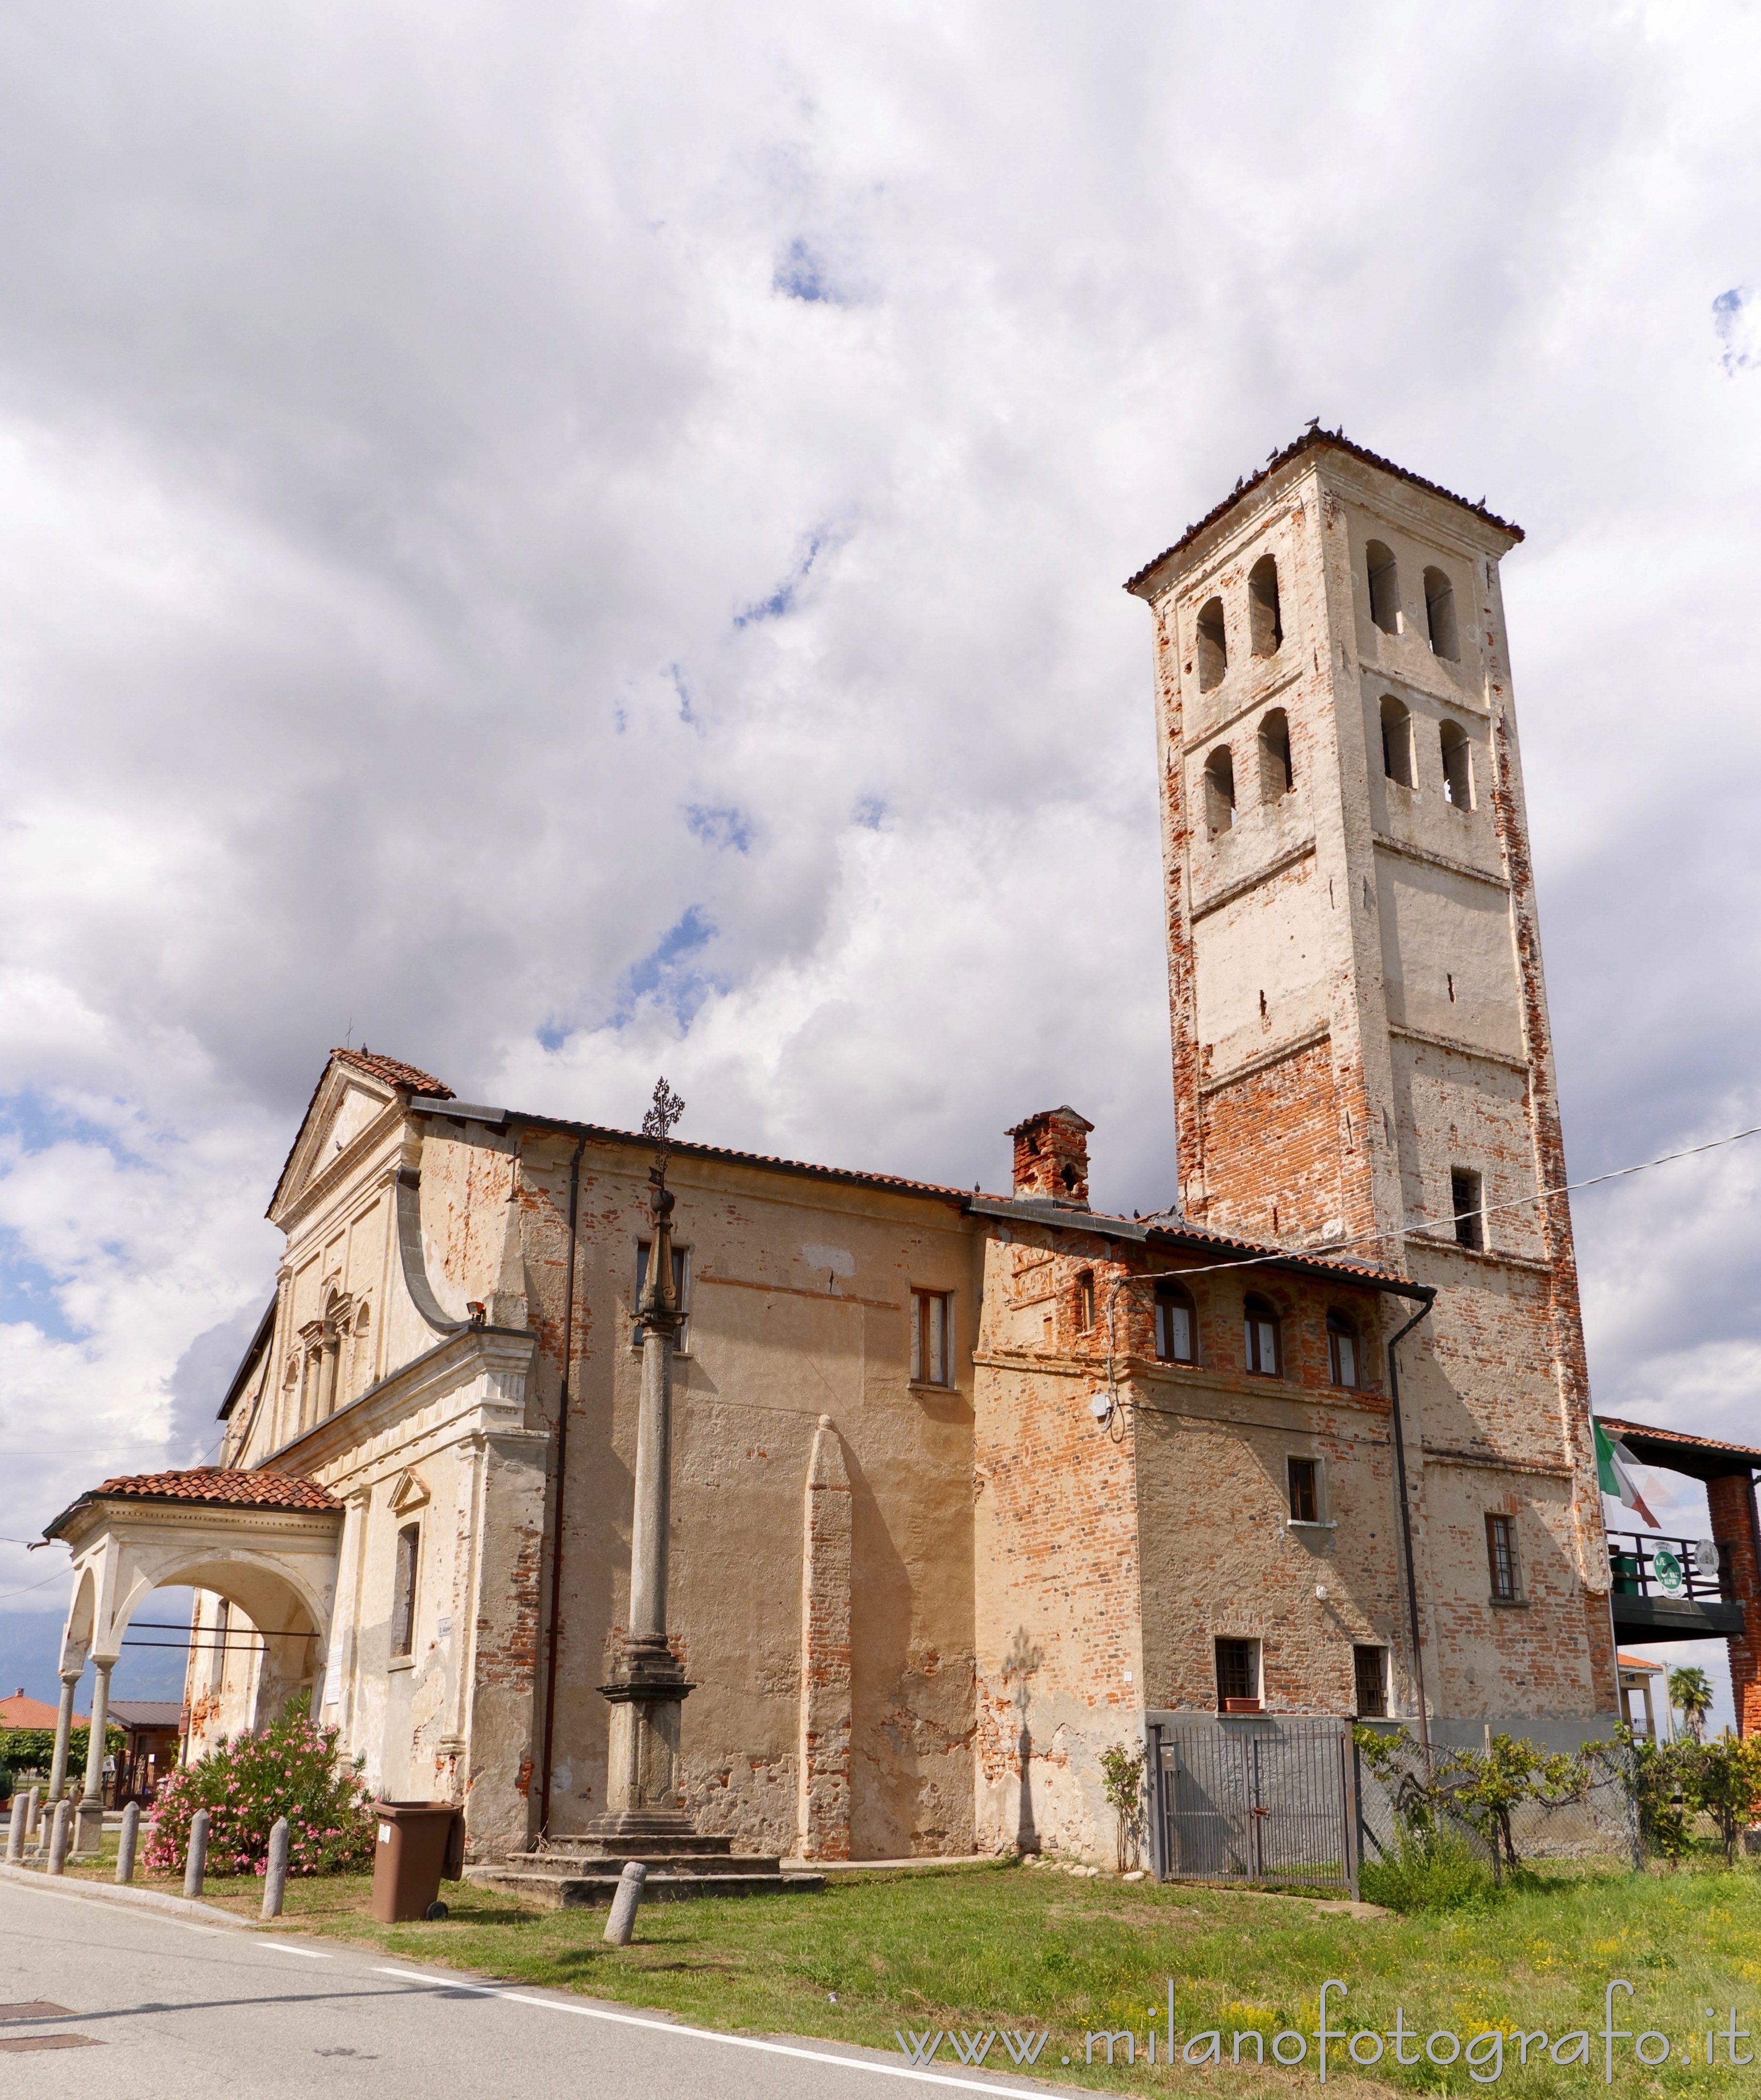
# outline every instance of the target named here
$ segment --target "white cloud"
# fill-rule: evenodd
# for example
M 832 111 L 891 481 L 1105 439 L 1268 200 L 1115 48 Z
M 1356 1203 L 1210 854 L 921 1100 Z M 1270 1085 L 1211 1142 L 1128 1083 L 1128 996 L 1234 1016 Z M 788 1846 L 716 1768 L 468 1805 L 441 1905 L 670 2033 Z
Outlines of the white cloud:
M 21 1534 L 93 1477 L 102 1438 L 189 1435 L 198 1339 L 249 1322 L 274 1260 L 262 1204 L 324 1050 L 349 1030 L 483 1097 L 628 1120 L 664 1061 L 701 1136 L 960 1182 L 1003 1176 L 1003 1125 L 1066 1098 L 1095 1118 L 1098 1188 L 1123 1206 L 1166 1201 L 1172 1165 L 1145 616 L 1119 584 L 1313 413 L 1526 524 L 1506 570 L 1569 1140 L 1580 1173 L 1745 1120 L 1760 1002 L 1753 916 L 1761 734 L 1746 691 L 1761 407 L 1706 351 L 1710 302 L 1751 271 L 1761 26 L 1738 7 L 1171 11 L 1136 5 L 918 9 L 373 7 L 329 18 L 283 5 L 201 17 L 157 0 L 92 18 L 26 0 L 0 26 L 0 176 L 28 205 L 0 223 L 0 1092 L 5 1096 L 0 1446 Z M 1730 1428 L 1761 1338 L 1750 1167 L 1671 1168 L 1578 1208 L 1595 1371 L 1604 1403 Z M 0 1546 L 0 1592 L 38 1578 L 43 1560 Z

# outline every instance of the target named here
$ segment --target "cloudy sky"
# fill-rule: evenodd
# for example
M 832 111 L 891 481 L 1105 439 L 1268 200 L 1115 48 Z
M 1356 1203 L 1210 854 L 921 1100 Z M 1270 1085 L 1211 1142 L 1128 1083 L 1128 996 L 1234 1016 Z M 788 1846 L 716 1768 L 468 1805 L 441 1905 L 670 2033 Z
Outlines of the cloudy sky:
M 1761 523 L 1761 17 L 1741 5 L 1397 6 L 900 4 L 260 6 L 14 2 L 0 27 L 0 1529 L 19 1542 L 97 1476 L 204 1456 L 227 1374 L 269 1289 L 277 1246 L 261 1210 L 327 1048 L 352 1038 L 435 1070 L 466 1096 L 629 1122 L 664 1068 L 704 1138 L 956 1181 L 1004 1178 L 1007 1123 L 1066 1098 L 1094 1118 L 1098 1200 L 1149 1208 L 1173 1193 L 1146 613 L 1119 583 L 1313 416 L 1525 525 L 1505 576 L 1570 1159 L 1582 1176 L 1761 1121 L 1754 898 L 1761 792 L 1753 636 Z M 1761 1140 L 1586 1195 L 1577 1211 L 1598 1405 L 1748 1440 L 1761 1353 Z M 48 1553 L 0 1542 L 0 1677 L 48 1694 L 63 1589 Z M 1692 1489 L 1658 1513 L 1703 1528 Z

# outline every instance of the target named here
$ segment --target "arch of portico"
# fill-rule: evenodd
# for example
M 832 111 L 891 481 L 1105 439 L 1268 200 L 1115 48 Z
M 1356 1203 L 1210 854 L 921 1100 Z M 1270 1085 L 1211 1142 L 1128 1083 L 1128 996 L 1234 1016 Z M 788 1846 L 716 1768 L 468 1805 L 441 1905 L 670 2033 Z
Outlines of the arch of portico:
M 63 1798 L 75 1688 L 88 1660 L 95 1671 L 89 1748 L 74 1850 L 95 1851 L 101 1835 L 104 1748 L 110 1679 L 129 1622 L 151 1590 L 184 1586 L 218 1595 L 242 1615 L 261 1643 L 249 1726 L 261 1726 L 276 1718 L 298 1690 L 315 1683 L 334 1604 L 342 1507 L 316 1483 L 288 1476 L 205 1468 L 111 1480 L 81 1498 L 46 1528 L 46 1536 L 64 1539 L 73 1553 L 74 1586 L 60 1651 L 61 1697 L 49 1799 L 54 1804 Z

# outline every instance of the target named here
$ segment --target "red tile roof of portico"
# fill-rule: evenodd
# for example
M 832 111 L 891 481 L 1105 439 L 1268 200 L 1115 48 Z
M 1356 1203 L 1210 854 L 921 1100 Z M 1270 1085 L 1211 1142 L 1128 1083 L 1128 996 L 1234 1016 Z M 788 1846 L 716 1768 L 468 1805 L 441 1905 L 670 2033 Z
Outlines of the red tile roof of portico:
M 113 1477 L 82 1495 L 45 1528 L 45 1538 L 55 1538 L 60 1527 L 78 1510 L 96 1501 L 114 1500 L 314 1513 L 339 1512 L 342 1505 L 323 1487 L 311 1480 L 273 1471 L 230 1469 L 209 1467 L 139 1476 Z

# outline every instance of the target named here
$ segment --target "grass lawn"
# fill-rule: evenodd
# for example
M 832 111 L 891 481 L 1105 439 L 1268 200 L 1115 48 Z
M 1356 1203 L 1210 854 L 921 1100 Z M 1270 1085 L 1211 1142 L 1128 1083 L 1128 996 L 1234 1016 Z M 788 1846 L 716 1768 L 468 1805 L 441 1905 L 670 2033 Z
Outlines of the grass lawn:
M 1761 1876 L 1752 1868 L 1549 1879 L 1476 1912 L 1378 1920 L 1339 1915 L 1301 1898 L 1073 1877 L 1004 1865 L 834 1877 L 823 1895 L 645 1907 L 629 1949 L 603 1945 L 604 1912 L 536 1912 L 469 1884 L 447 1886 L 448 1921 L 386 1927 L 367 1919 L 368 1877 L 289 1882 L 285 1926 L 377 1947 L 397 1956 L 675 2014 L 695 2025 L 841 2039 L 894 2049 L 895 2031 L 1050 2030 L 1037 2074 L 1106 2090 L 1225 2089 L 1244 2093 L 1313 2085 L 1317 1990 L 1326 1978 L 1343 1979 L 1349 1995 L 1331 1996 L 1333 2027 L 1392 2030 L 1397 2004 L 1419 2037 L 1417 2064 L 1355 2071 L 1335 2043 L 1328 2085 L 1463 2094 L 1474 2089 L 1463 2063 L 1441 2068 L 1423 2059 L 1424 2037 L 1453 2028 L 1464 2042 L 1490 2029 L 1590 2033 L 1587 2062 L 1520 2067 L 1511 2045 L 1498 2089 L 1539 2095 L 1604 2090 L 1603 1989 L 1616 1976 L 1636 1986 L 1630 2000 L 1617 1996 L 1616 2026 L 1668 2034 L 1672 2060 L 1656 2070 L 1635 2064 L 1629 2041 L 1616 2045 L 1613 2089 L 1627 2096 L 1761 2088 L 1761 2071 L 1706 2067 L 1704 2006 L 1761 2031 Z M 1165 2066 L 1084 2069 L 1086 2032 L 1130 2029 L 1141 2053 L 1152 2023 L 1164 2037 L 1167 1979 L 1173 1977 L 1181 2040 L 1214 2027 L 1223 2034 L 1221 2070 Z M 1308 2061 L 1287 2071 L 1229 2065 L 1234 2032 L 1284 2028 L 1310 2036 Z M 204 1899 L 254 1916 L 263 1886 L 213 1880 Z M 999 2040 L 985 2066 L 1019 2079 Z M 934 2067 L 958 2071 L 955 2052 L 943 2042 Z

